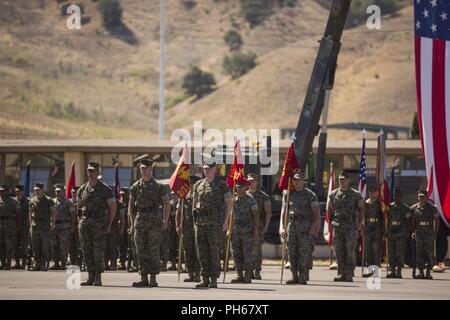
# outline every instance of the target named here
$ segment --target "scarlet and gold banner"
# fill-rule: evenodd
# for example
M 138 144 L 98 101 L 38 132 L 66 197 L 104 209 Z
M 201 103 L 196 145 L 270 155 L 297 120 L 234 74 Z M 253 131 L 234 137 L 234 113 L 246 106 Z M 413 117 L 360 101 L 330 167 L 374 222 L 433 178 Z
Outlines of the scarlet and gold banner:
M 189 183 L 189 179 L 190 171 L 189 173 L 190 166 L 189 155 L 188 151 L 187 144 L 185 144 L 182 155 L 175 170 L 170 179 L 169 182 L 170 189 L 177 194 L 179 198 L 184 198 L 189 193 L 190 187 Z
M 294 146 L 292 142 L 287 153 L 285 159 L 282 172 L 279 183 L 279 188 L 283 190 L 288 190 L 289 188 L 289 179 L 296 173 L 300 171 L 300 167 L 297 161 L 294 150 Z
M 241 177 L 245 177 L 243 159 L 240 147 L 240 142 L 241 141 L 237 140 L 234 147 L 234 160 L 227 177 L 227 185 L 231 188 L 233 188 L 235 184 L 240 178 Z

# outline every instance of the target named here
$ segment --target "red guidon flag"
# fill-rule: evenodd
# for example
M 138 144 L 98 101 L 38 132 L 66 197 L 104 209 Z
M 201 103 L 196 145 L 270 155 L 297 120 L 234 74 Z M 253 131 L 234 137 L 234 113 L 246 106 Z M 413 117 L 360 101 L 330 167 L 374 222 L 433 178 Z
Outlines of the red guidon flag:
M 71 171 L 66 188 L 66 197 L 67 199 L 71 199 L 72 197 L 71 190 L 75 185 L 76 187 L 75 172 L 75 160 L 72 164 Z
M 184 145 L 183 152 L 177 166 L 169 181 L 169 185 L 171 190 L 177 194 L 180 199 L 184 198 L 188 194 L 190 189 L 189 180 L 190 159 L 187 144 Z
M 227 185 L 231 188 L 233 188 L 236 182 L 241 177 L 239 176 L 244 176 L 244 164 L 242 155 L 240 147 L 240 140 L 238 139 L 235 144 L 234 149 L 234 160 L 227 177 Z
M 300 171 L 300 166 L 299 166 L 295 155 L 293 142 L 291 144 L 287 153 L 285 157 L 285 159 L 282 172 L 279 183 L 279 188 L 283 190 L 288 190 L 289 188 L 289 179 L 296 173 Z

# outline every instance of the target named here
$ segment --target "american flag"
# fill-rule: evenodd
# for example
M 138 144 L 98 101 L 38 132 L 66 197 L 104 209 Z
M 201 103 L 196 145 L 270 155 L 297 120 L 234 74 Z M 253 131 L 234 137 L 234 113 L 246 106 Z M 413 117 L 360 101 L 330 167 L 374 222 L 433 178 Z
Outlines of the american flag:
M 416 82 L 420 135 L 426 164 L 427 176 L 433 183 L 433 200 L 445 222 L 450 226 L 450 99 L 450 0 L 414 0 L 415 50 Z
M 360 165 L 359 175 L 358 182 L 358 190 L 361 194 L 364 200 L 366 197 L 367 190 L 366 185 L 366 156 L 365 143 L 366 141 L 365 136 L 366 132 L 364 129 L 362 134 L 363 138 L 362 147 Z

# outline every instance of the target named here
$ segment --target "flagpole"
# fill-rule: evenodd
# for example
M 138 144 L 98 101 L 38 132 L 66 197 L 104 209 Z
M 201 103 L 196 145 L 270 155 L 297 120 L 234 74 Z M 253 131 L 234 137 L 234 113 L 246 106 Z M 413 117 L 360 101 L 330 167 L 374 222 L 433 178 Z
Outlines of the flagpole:
M 286 228 L 287 228 L 288 213 L 289 205 L 289 197 L 290 189 L 291 179 L 289 176 L 288 185 L 288 186 L 286 198 L 285 217 L 285 218 L 283 222 L 283 227 L 285 233 L 286 233 L 286 237 L 284 240 L 283 238 L 282 251 L 281 270 L 280 284 L 282 284 L 283 280 L 284 268 L 284 263 L 286 256 L 287 234 Z
M 183 230 L 184 210 L 184 198 L 182 198 L 181 201 L 180 220 L 181 218 L 180 227 L 179 243 L 178 252 L 178 282 L 180 282 L 181 268 L 181 263 L 183 247 Z
M 227 235 L 227 239 L 226 254 L 224 264 L 224 272 L 223 283 L 225 283 L 226 275 L 227 270 L 228 271 L 229 256 L 230 250 L 231 232 L 233 225 L 233 208 L 228 222 Z M 233 185 L 233 193 L 232 191 L 233 198 L 233 202 L 234 204 L 234 200 L 236 188 L 236 180 Z

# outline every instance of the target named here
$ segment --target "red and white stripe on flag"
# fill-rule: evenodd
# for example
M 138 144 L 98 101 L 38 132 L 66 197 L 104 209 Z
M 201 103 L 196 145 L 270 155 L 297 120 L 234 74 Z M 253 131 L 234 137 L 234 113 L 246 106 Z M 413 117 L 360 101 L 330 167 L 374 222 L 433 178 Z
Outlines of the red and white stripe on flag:
M 326 210 L 325 215 L 324 225 L 323 232 L 323 236 L 330 246 L 331 246 L 333 242 L 332 229 L 329 219 L 329 215 L 328 210 Z M 330 201 L 329 196 L 331 193 L 335 188 L 335 175 L 333 167 L 331 163 L 330 170 L 330 177 L 328 187 L 328 195 L 327 200 L 326 207 L 327 209 Z
M 450 21 L 450 5 L 449 1 L 439 0 L 431 4 L 427 1 L 419 1 L 415 0 L 415 28 L 416 32 L 415 45 L 416 81 L 419 125 L 422 147 L 424 152 L 428 181 L 432 190 L 432 199 L 447 225 L 450 226 Z

